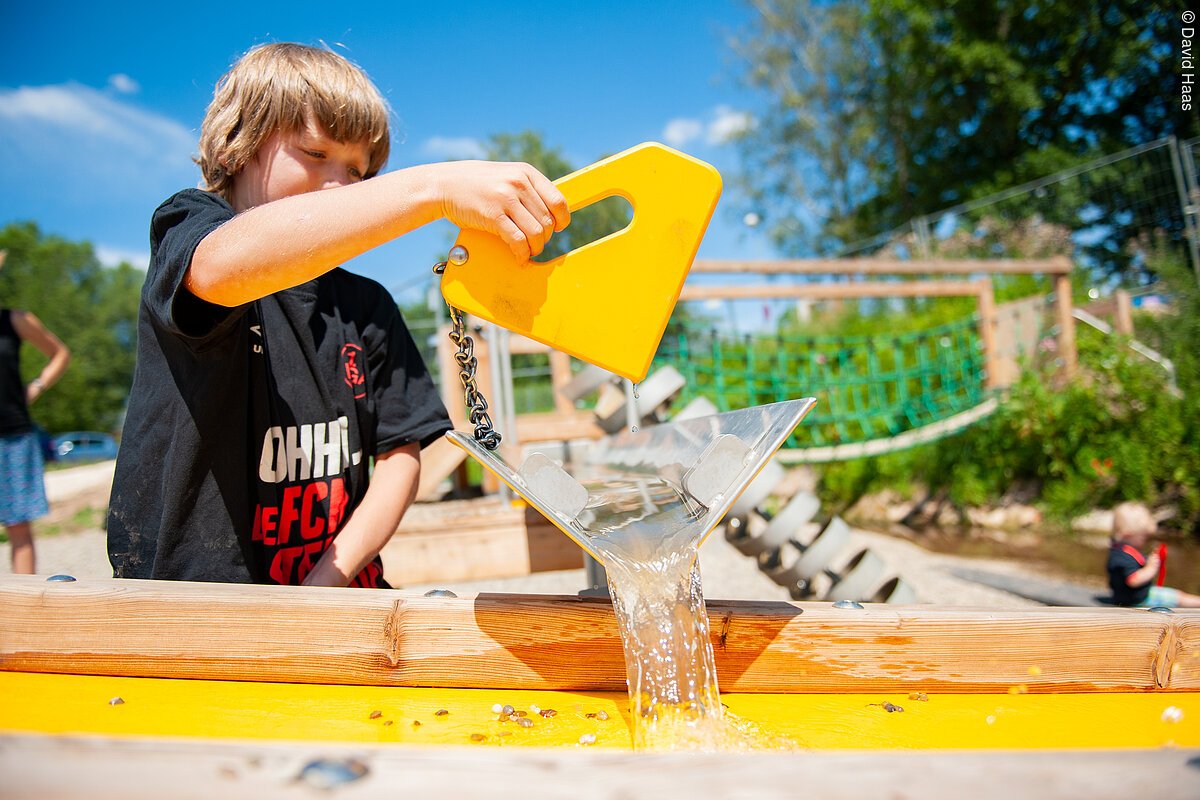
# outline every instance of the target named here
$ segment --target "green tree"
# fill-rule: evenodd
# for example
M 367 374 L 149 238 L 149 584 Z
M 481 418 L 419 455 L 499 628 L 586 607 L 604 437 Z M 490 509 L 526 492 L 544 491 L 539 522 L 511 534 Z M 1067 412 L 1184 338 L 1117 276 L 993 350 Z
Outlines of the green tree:
M 51 432 L 74 430 L 113 430 L 118 426 L 132 380 L 135 359 L 138 301 L 144 274 L 126 263 L 110 269 L 101 265 L 89 243 L 78 243 L 42 233 L 34 223 L 15 223 L 0 230 L 0 249 L 8 251 L 0 276 L 0 305 L 33 312 L 72 349 L 72 361 L 62 379 L 30 409 L 35 421 Z M 46 362 L 39 351 L 27 346 L 22 351 L 23 379 L 32 379 Z
M 748 62 L 747 81 L 767 94 L 769 107 L 743 141 L 747 180 L 755 200 L 769 214 L 778 243 L 790 252 L 828 252 L 853 241 L 894 228 L 908 220 L 1046 174 L 1097 155 L 1171 135 L 1190 136 L 1198 131 L 1196 111 L 1184 111 L 1178 101 L 1173 48 L 1180 24 L 1175 9 L 1127 0 L 1098 4 L 1074 0 L 1039 4 L 1009 0 L 964 3 L 953 0 L 849 0 L 831 4 L 814 0 L 752 0 L 759 20 L 739 48 Z M 1164 228 L 1162 219 L 1147 223 Z

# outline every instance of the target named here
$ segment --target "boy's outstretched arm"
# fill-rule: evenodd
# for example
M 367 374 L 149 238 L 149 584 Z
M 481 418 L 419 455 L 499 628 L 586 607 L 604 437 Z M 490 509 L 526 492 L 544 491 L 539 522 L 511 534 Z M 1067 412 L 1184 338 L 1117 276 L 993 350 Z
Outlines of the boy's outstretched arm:
M 362 501 L 319 560 L 303 581 L 303 585 L 332 586 L 345 587 L 385 546 L 397 528 L 404 513 L 416 497 L 420 468 L 419 443 L 411 443 L 376 457 L 371 481 Z
M 570 216 L 564 196 L 547 178 L 528 164 L 465 161 L 416 166 L 356 183 L 336 182 L 329 188 L 286 197 L 247 209 L 206 236 L 197 246 L 185 280 L 189 291 L 204 300 L 231 308 L 312 279 L 362 253 L 436 219 L 445 218 L 459 226 L 497 234 L 522 261 L 540 253 L 553 232 L 567 227 Z

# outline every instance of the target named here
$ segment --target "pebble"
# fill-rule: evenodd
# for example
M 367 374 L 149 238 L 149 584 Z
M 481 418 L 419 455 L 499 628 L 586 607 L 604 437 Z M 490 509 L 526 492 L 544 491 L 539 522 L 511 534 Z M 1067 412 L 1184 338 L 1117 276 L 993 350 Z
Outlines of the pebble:
M 372 719 L 376 719 L 382 716 L 381 711 L 375 710 L 370 713 L 369 718 Z
M 534 724 L 532 720 L 526 717 L 522 717 L 517 720 L 517 724 L 522 727 L 527 728 L 532 727 Z
M 579 744 L 584 745 L 590 745 L 596 742 L 596 734 L 587 733 L 580 736 Z
M 498 714 L 502 713 L 503 707 L 501 704 L 497 703 L 492 706 L 492 713 Z
M 448 710 L 442 709 L 435 712 L 435 716 L 440 717 L 445 716 L 449 714 Z
M 118 696 L 110 699 L 108 702 L 109 705 L 114 706 L 124 704 L 125 701 L 120 697 Z
M 1169 706 L 1162 712 L 1161 719 L 1163 722 L 1172 723 L 1178 723 L 1182 721 L 1184 717 L 1183 709 L 1173 706 Z

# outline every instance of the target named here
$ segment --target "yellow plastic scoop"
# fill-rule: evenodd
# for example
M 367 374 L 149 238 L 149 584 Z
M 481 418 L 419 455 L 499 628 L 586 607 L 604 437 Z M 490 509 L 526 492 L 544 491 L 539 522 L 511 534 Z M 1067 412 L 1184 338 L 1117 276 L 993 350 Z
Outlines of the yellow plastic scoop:
M 464 229 L 455 243 L 467 249 L 467 261 L 447 265 L 440 286 L 448 304 L 636 382 L 645 377 L 719 197 L 722 183 L 720 174 L 711 165 L 657 143 L 645 143 L 561 178 L 557 183 L 573 212 L 612 195 L 624 197 L 634 209 L 631 224 L 622 230 L 578 248 L 547 263 L 519 263 L 499 236 Z

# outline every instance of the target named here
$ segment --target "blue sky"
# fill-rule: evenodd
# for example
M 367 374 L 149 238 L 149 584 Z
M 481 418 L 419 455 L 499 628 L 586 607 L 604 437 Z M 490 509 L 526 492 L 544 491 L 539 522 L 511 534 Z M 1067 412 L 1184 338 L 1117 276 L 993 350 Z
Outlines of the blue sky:
M 578 167 L 646 140 L 663 141 L 715 165 L 726 176 L 726 190 L 699 254 L 703 258 L 768 258 L 774 255 L 763 234 L 746 226 L 733 183 L 737 155 L 723 137 L 753 118 L 759 99 L 737 81 L 742 68 L 728 41 L 749 23 L 752 13 L 743 3 L 717 0 L 682 2 L 367 3 L 325 2 L 210 4 L 182 3 L 8 3 L 0 13 L 7 36 L 0 60 L 0 224 L 32 219 L 46 232 L 91 242 L 106 263 L 124 259 L 143 267 L 148 254 L 147 225 L 154 207 L 176 190 L 196 184 L 200 174 L 192 162 L 199 126 L 216 80 L 249 46 L 270 41 L 325 42 L 365 68 L 388 99 L 396 114 L 391 168 L 478 154 L 480 143 L 493 133 L 534 129 Z M 356 260 L 351 267 L 395 290 L 419 281 L 453 239 L 453 226 L 433 224 Z

